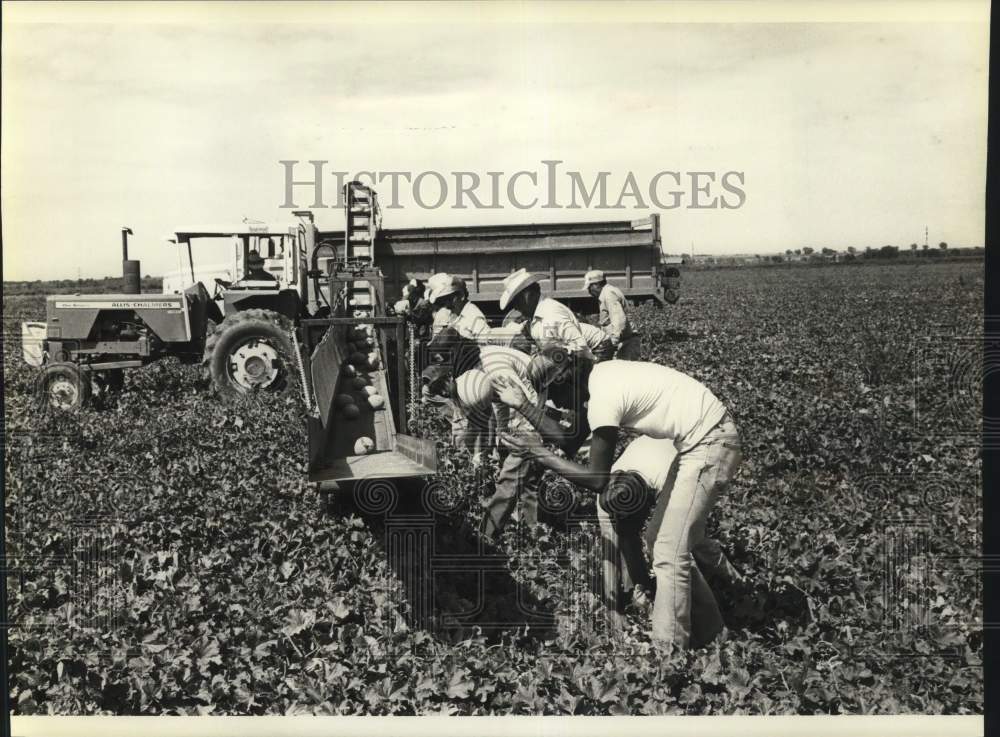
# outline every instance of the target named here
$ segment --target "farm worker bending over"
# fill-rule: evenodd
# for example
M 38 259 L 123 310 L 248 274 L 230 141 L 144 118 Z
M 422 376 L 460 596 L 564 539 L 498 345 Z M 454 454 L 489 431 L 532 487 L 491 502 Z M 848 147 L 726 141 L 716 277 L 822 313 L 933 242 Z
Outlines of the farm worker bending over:
M 614 451 L 621 429 L 652 437 L 672 440 L 678 452 L 676 479 L 653 545 L 653 566 L 657 587 L 652 618 L 653 638 L 671 648 L 688 649 L 691 638 L 692 551 L 703 541 L 708 514 L 732 478 L 742 459 L 739 433 L 724 405 L 702 383 L 672 368 L 646 362 L 611 360 L 594 366 L 586 380 L 579 372 L 571 381 L 584 386 L 588 399 L 587 416 L 593 430 L 589 468 L 576 463 L 524 438 L 506 434 L 501 440 L 515 451 L 533 459 L 584 488 L 600 494 L 608 484 Z M 563 380 L 578 368 L 560 352 L 544 351 L 533 359 L 532 371 L 541 386 Z M 509 382 L 498 391 L 500 400 L 519 411 L 537 428 L 541 412 L 517 386 Z M 721 619 L 716 601 L 712 598 L 707 610 Z
M 460 335 L 454 327 L 446 327 L 428 344 L 430 364 L 422 373 L 424 398 L 444 397 L 450 404 L 453 440 L 456 445 L 468 448 L 478 463 L 480 453 L 491 451 L 495 445 L 494 428 L 515 433 L 533 430 L 520 415 L 511 412 L 507 406 L 497 399 L 496 390 L 501 382 L 510 381 L 516 383 L 530 400 L 537 403 L 537 395 L 528 378 L 529 355 L 511 348 L 492 346 L 479 346 L 473 341 Z
M 633 330 L 625 310 L 626 302 L 625 296 L 619 288 L 607 283 L 604 272 L 599 270 L 592 270 L 587 272 L 584 278 L 584 287 L 591 296 L 598 300 L 600 310 L 599 323 L 602 329 L 607 333 L 615 347 L 616 352 L 614 357 L 623 360 L 640 360 L 641 348 L 640 338 Z
M 612 466 L 610 480 L 598 500 L 598 518 L 607 553 L 604 568 L 605 599 L 610 603 L 617 601 L 619 570 L 619 549 L 626 569 L 621 576 L 622 587 L 627 591 L 635 584 L 637 591 L 632 601 L 639 602 L 656 589 L 655 578 L 650 581 L 650 570 L 641 540 L 642 531 L 645 524 L 647 547 L 653 550 L 669 504 L 677 473 L 677 451 L 672 440 L 641 436 L 631 442 Z M 717 636 L 725 629 L 704 573 L 728 585 L 738 583 L 742 578 L 725 555 L 718 541 L 704 536 L 691 550 L 695 561 L 691 568 L 691 622 L 693 643 L 705 644 Z
M 503 280 L 504 289 L 498 302 L 501 311 L 514 310 L 527 322 L 527 334 L 539 350 L 549 346 L 558 347 L 562 353 L 586 360 L 588 364 L 594 361 L 595 357 L 581 328 L 581 324 L 570 309 L 554 299 L 541 297 L 539 278 L 521 268 Z M 550 388 L 548 397 L 556 406 L 571 411 L 574 420 L 570 435 L 562 445 L 562 449 L 569 457 L 573 456 L 586 440 L 590 433 L 590 428 L 586 422 L 583 391 L 576 391 L 572 382 L 562 382 Z
M 480 308 L 470 301 L 465 280 L 443 273 L 433 275 L 429 280 L 428 299 L 434 311 L 434 321 L 431 334 L 437 334 L 444 327 L 451 325 L 464 337 L 478 341 L 484 342 L 489 338 L 490 328 L 486 319 Z

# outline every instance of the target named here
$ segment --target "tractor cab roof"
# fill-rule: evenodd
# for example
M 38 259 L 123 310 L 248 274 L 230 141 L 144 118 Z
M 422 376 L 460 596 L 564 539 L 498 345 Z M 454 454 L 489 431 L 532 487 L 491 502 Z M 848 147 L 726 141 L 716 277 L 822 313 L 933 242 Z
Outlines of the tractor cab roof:
M 255 236 L 285 236 L 295 232 L 295 226 L 287 225 L 283 227 L 270 225 L 262 223 L 239 223 L 231 227 L 221 226 L 213 226 L 180 230 L 176 231 L 168 236 L 166 240 L 180 243 L 189 241 L 196 238 L 226 238 L 234 236 L 246 237 Z

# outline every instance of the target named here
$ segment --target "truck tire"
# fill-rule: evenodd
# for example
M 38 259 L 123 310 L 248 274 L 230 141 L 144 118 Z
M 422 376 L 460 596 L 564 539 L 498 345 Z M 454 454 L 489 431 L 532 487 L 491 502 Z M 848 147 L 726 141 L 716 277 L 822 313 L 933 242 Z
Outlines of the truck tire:
M 54 362 L 44 366 L 37 380 L 36 389 L 39 400 L 43 407 L 64 411 L 76 410 L 86 406 L 90 401 L 92 393 L 91 379 L 88 373 L 81 370 L 77 364 L 66 362 Z
M 250 309 L 227 316 L 206 338 L 203 366 L 216 391 L 223 397 L 231 397 L 255 391 L 282 393 L 289 388 L 295 375 L 294 350 L 290 337 L 292 325 L 286 317 L 270 310 Z

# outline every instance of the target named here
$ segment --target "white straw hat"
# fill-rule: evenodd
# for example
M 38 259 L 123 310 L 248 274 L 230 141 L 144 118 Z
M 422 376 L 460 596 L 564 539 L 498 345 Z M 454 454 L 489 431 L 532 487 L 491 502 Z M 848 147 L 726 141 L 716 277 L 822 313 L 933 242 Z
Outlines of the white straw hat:
M 526 269 L 522 268 L 506 277 L 503 281 L 504 289 L 499 299 L 499 306 L 501 310 L 505 310 L 516 296 L 527 287 L 531 285 L 539 282 L 539 277 L 526 271 Z

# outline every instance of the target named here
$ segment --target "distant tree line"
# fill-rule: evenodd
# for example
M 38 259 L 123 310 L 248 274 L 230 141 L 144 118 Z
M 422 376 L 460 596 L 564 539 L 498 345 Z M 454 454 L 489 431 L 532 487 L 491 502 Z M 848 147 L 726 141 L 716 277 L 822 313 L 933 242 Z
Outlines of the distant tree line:
M 47 280 L 17 281 L 4 281 L 3 286 L 4 295 L 79 293 L 112 293 L 121 292 L 123 288 L 123 277 L 109 277 L 98 278 L 65 279 Z M 141 278 L 141 288 L 143 292 L 159 293 L 162 288 L 162 278 L 148 275 Z
M 867 246 L 860 249 L 854 246 L 849 246 L 842 251 L 827 247 L 822 247 L 818 250 L 808 246 L 795 249 L 787 248 L 783 254 L 763 254 L 734 256 L 682 255 L 682 263 L 694 266 L 738 266 L 786 263 L 837 263 L 863 261 L 869 260 L 874 261 L 981 257 L 985 251 L 982 247 L 964 248 L 950 248 L 947 242 L 941 241 L 936 248 L 925 245 L 921 247 L 912 242 L 907 250 L 890 244 L 879 247 Z

